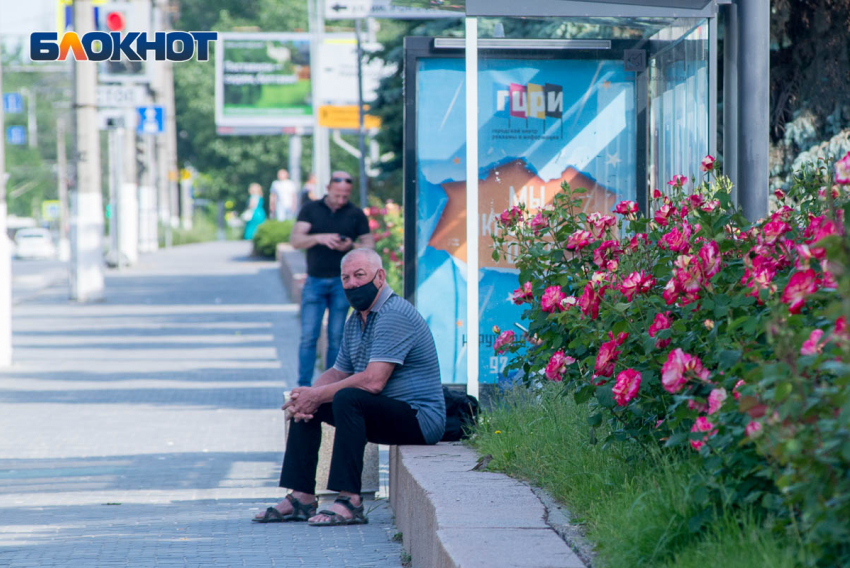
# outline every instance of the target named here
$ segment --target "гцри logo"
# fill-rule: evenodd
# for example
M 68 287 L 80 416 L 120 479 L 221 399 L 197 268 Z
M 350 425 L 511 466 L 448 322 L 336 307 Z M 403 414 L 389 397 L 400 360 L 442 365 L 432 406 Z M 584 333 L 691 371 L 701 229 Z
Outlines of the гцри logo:
M 531 118 L 543 119 L 550 118 L 561 119 L 563 114 L 563 87 L 561 86 L 547 83 L 543 85 L 528 83 L 527 85 L 511 83 L 508 89 L 501 89 L 496 92 L 497 97 L 496 102 L 497 112 L 509 111 L 509 116 L 526 119 Z

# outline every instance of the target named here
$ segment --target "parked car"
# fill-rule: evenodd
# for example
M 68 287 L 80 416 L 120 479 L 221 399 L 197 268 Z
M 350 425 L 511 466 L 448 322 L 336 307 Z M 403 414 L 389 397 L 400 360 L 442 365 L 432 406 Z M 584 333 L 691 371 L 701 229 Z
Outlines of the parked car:
M 56 249 L 49 231 L 42 228 L 28 228 L 19 230 L 15 233 L 16 257 L 20 259 L 47 259 L 56 257 Z

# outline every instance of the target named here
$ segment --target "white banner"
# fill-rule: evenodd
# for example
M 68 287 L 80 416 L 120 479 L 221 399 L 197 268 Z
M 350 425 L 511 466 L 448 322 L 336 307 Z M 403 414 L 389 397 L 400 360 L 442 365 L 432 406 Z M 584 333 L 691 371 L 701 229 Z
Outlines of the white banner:
M 352 35 L 349 39 L 337 38 L 325 38 L 321 46 L 320 57 L 319 83 L 320 87 L 319 98 L 319 105 L 349 106 L 358 104 L 357 51 L 356 40 Z M 365 54 L 380 48 L 380 44 L 364 44 L 363 83 L 363 100 L 367 103 L 375 99 L 380 79 L 393 73 L 393 68 L 385 65 L 381 60 L 375 59 L 368 61 Z

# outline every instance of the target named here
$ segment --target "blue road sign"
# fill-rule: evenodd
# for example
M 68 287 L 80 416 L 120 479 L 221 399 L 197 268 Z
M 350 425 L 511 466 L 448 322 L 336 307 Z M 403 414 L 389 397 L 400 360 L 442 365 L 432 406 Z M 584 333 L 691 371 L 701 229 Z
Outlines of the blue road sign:
M 6 132 L 7 138 L 7 142 L 11 145 L 25 145 L 27 142 L 27 132 L 25 127 L 21 126 L 8 126 Z
M 3 95 L 3 103 L 4 113 L 20 113 L 24 111 L 23 96 L 19 93 L 7 93 Z
M 142 134 L 161 134 L 164 130 L 164 108 L 161 106 L 146 106 L 144 107 L 137 107 L 138 121 L 137 133 Z

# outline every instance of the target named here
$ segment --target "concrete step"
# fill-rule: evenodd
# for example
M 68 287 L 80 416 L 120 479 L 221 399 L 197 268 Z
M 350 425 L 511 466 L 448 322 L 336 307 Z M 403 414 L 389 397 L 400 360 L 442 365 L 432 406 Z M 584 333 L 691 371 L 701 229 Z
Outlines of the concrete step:
M 402 533 L 405 550 L 411 555 L 413 567 L 444 568 L 585 568 L 585 564 L 546 522 L 546 509 L 530 487 L 503 474 L 472 470 L 479 458 L 475 452 L 459 443 L 441 443 L 434 446 L 392 446 L 390 450 L 390 502 L 396 516 L 396 525 Z

